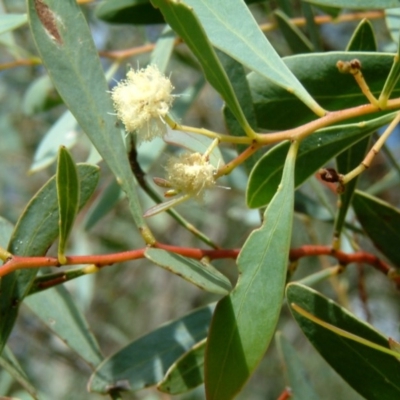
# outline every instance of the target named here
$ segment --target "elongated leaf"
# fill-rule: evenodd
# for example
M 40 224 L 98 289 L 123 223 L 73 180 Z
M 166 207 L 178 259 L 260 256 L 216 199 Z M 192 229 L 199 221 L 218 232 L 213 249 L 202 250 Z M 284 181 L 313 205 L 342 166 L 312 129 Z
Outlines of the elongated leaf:
M 274 11 L 274 15 L 277 21 L 278 25 L 290 48 L 294 54 L 308 53 L 313 51 L 313 46 L 309 39 L 305 36 L 301 30 L 295 25 L 293 23 L 287 15 L 280 10 Z
M 26 14 L 4 14 L 0 15 L 0 34 L 13 30 L 22 26 L 27 23 L 28 19 Z
M 104 359 L 95 338 L 91 332 L 84 316 L 76 305 L 68 291 L 62 286 L 57 287 L 30 296 L 25 299 L 25 303 L 44 323 L 49 328 L 66 343 L 66 345 L 74 351 L 93 369 Z
M 203 340 L 192 347 L 189 351 L 184 354 L 170 367 L 162 381 L 157 386 L 158 390 L 174 395 L 180 394 L 188 391 L 203 383 L 204 381 L 204 355 L 206 344 L 206 340 Z
M 318 400 L 318 396 L 315 392 L 309 380 L 308 374 L 306 372 L 296 351 L 290 343 L 280 331 L 276 335 L 276 340 L 285 369 L 288 385 L 291 389 L 292 396 L 294 400 L 299 400 L 303 399 L 312 400 Z
M 58 256 L 61 263 L 66 263 L 65 252 L 66 243 L 73 226 L 74 221 L 78 211 L 80 194 L 79 191 L 79 180 L 76 166 L 68 150 L 64 147 L 60 147 L 56 178 L 57 186 L 57 193 L 59 212 L 59 233 Z
M 281 185 L 265 213 L 263 225 L 249 236 L 238 258 L 239 278 L 236 286 L 232 292 L 218 303 L 211 325 L 207 343 L 205 369 L 205 379 L 207 400 L 232 399 L 244 385 L 262 358 L 273 336 L 280 312 L 285 284 L 291 233 L 294 197 L 294 168 L 298 143 L 294 143 L 291 147 L 286 161 Z
M 143 218 L 136 190 L 136 185 L 130 168 L 120 130 L 115 116 L 112 112 L 113 106 L 111 99 L 107 92 L 108 88 L 104 74 L 88 27 L 84 17 L 77 3 L 73 1 L 65 1 L 49 0 L 45 3 L 41 0 L 29 0 L 29 16 L 32 34 L 41 57 L 56 88 L 63 100 L 82 128 L 89 137 L 117 179 L 129 199 L 130 209 L 136 224 L 144 235 L 149 232 Z
M 58 205 L 56 185 L 56 178 L 52 177 L 32 199 L 19 219 L 11 237 L 8 249 L 12 254 L 24 256 L 37 256 L 44 255 L 58 235 Z M 10 333 L 17 316 L 19 305 L 28 292 L 37 273 L 37 269 L 26 269 L 17 271 L 7 275 L 0 280 L 0 352 L 3 347 Z M 77 165 L 78 170 L 81 194 L 79 208 L 81 209 L 86 203 L 96 187 L 99 177 L 99 169 L 95 166 L 83 164 Z
M 358 219 L 364 230 L 379 250 L 400 269 L 400 255 L 398 249 L 398 244 L 400 240 L 400 210 L 377 198 L 360 191 L 356 191 L 354 195 L 352 204 Z
M 337 169 L 343 175 L 349 172 L 360 164 L 365 156 L 367 149 L 368 149 L 371 137 L 369 136 L 354 144 L 343 152 L 338 155 L 336 159 Z M 368 20 L 362 20 L 357 27 L 352 36 L 348 44 L 347 49 L 349 51 L 377 51 L 377 45 L 372 25 Z M 358 180 L 358 176 L 347 184 L 344 192 L 340 194 L 340 205 L 336 216 L 334 228 L 334 234 L 338 239 L 344 225 L 347 212 L 350 205 Z
M 12 352 L 9 347 L 6 346 L 3 353 L 0 357 L 0 364 L 1 368 L 9 373 L 35 400 L 39 398 L 36 390 L 34 386 L 30 381 L 27 375 L 20 365 Z
M 378 128 L 393 120 L 394 113 L 369 121 L 355 124 L 343 125 L 322 129 L 302 141 L 296 161 L 295 187 L 297 187 L 335 156 L 343 151 L 355 143 L 368 136 Z M 249 178 L 246 196 L 248 206 L 252 208 L 262 207 L 270 202 L 279 184 L 282 173 L 283 165 L 289 146 L 289 142 L 284 142 L 274 147 L 263 156 L 258 162 L 251 173 Z
M 335 370 L 357 391 L 368 400 L 391 400 L 400 397 L 400 383 L 398 378 L 400 374 L 400 364 L 396 358 L 378 351 L 336 334 L 331 331 L 320 326 L 291 310 L 301 329 L 316 349 Z M 369 325 L 359 320 L 337 304 L 311 289 L 299 284 L 295 283 L 288 285 L 286 294 L 289 305 L 294 303 L 320 319 L 346 331 L 385 347 L 389 348 L 388 340 Z
M 214 306 L 210 305 L 193 312 L 180 319 L 165 324 L 131 343 L 103 362 L 92 375 L 88 384 L 88 391 L 106 394 L 114 388 L 135 391 L 154 385 L 161 381 L 169 368 L 176 360 L 190 349 L 193 345 L 206 337 Z
M 369 20 L 363 19 L 359 24 L 353 34 L 347 46 L 346 51 L 373 51 L 373 52 L 377 51 L 377 43 L 372 24 Z
M 231 285 L 229 279 L 222 274 L 210 264 L 206 264 L 174 253 L 159 249 L 149 248 L 145 250 L 145 257 L 157 265 L 175 274 L 192 283 L 202 289 L 210 292 L 225 295 L 229 293 L 231 289 Z
M 336 66 L 337 60 L 350 61 L 357 58 L 361 63 L 363 75 L 373 94 L 378 98 L 391 68 L 394 54 L 370 52 L 330 52 L 328 53 L 312 53 L 287 57 L 283 59 L 286 65 L 321 106 L 330 111 L 334 111 L 369 103 L 354 79 L 350 74 L 340 74 Z M 248 77 L 259 127 L 263 129 L 279 130 L 296 127 L 315 119 L 315 115 L 297 98 L 258 74 L 250 73 Z M 393 98 L 400 95 L 400 86 L 399 81 L 392 93 Z M 369 118 L 377 118 L 375 113 Z M 367 115 L 362 118 L 367 119 Z
M 398 0 L 359 0 L 350 2 L 347 0 L 304 0 L 316 5 L 344 8 L 357 9 L 377 9 L 398 7 L 399 5 Z
M 185 0 L 185 2 L 193 8 L 213 45 L 252 70 L 259 73 L 266 79 L 282 87 L 284 91 L 293 93 L 317 115 L 323 115 L 324 111 L 290 71 L 271 45 L 258 26 L 252 15 L 242 0 L 232 0 L 228 3 L 224 0 Z
M 198 18 L 193 12 L 193 9 L 181 2 L 175 2 L 167 0 L 152 0 L 153 6 L 159 7 L 165 18 L 174 31 L 181 37 L 196 56 L 202 67 L 206 77 L 209 82 L 221 95 L 230 108 L 241 125 L 246 131 L 251 129 L 247 121 L 239 104 L 231 84 L 212 46 L 207 37 L 203 27 Z

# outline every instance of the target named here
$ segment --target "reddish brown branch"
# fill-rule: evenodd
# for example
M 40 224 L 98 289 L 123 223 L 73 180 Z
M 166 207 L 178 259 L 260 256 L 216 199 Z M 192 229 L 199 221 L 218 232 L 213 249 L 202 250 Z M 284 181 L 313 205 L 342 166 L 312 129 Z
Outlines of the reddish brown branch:
M 336 258 L 341 265 L 345 266 L 351 263 L 362 263 L 370 265 L 390 278 L 400 289 L 400 275 L 388 264 L 373 254 L 361 251 L 356 253 L 346 253 L 339 250 L 334 250 L 331 246 L 315 245 L 305 245 L 299 248 L 290 250 L 289 259 L 292 262 L 296 261 L 303 257 L 326 255 Z M 100 267 L 137 259 L 144 258 L 145 247 L 141 249 L 133 250 L 119 253 L 100 255 L 68 256 L 66 265 L 89 265 L 93 264 Z M 195 259 L 200 259 L 207 257 L 211 260 L 229 258 L 236 259 L 240 253 L 240 249 L 205 249 L 174 246 L 160 243 L 156 243 L 154 247 L 179 254 L 183 256 Z M 61 265 L 57 258 L 53 257 L 25 257 L 16 255 L 11 257 L 0 269 L 0 277 L 4 276 L 19 269 L 37 268 L 46 267 L 60 267 Z
M 373 254 L 361 251 L 354 253 L 346 253 L 339 250 L 334 250 L 331 246 L 315 245 L 305 245 L 297 249 L 291 249 L 289 257 L 290 261 L 295 261 L 303 257 L 311 256 L 328 255 L 336 258 L 341 265 L 346 266 L 351 263 L 362 263 L 370 265 L 384 274 L 394 281 L 400 289 L 400 275 L 387 263 Z

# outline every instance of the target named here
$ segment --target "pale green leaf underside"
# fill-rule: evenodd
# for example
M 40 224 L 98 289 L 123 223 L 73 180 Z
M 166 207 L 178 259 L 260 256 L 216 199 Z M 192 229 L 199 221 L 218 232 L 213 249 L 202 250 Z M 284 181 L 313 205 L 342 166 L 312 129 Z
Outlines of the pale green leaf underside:
M 206 337 L 214 306 L 209 306 L 199 309 L 177 320 L 168 323 L 132 342 L 104 361 L 92 375 L 88 384 L 88 391 L 106 394 L 113 388 L 135 391 L 154 385 L 161 381 L 169 368 L 175 361 L 200 341 Z
M 182 256 L 174 253 L 159 249 L 148 248 L 145 252 L 145 257 L 157 265 L 181 277 L 202 289 L 213 293 L 225 295 L 229 293 L 231 289 L 230 281 L 222 274 L 210 264 L 204 264 L 199 261 Z

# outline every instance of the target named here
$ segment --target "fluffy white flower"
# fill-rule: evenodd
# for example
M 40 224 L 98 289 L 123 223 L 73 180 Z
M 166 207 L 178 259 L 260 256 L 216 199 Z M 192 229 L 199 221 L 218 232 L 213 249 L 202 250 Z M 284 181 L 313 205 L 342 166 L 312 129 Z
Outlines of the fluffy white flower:
M 204 156 L 199 153 L 186 153 L 176 157 L 172 157 L 168 162 L 166 167 L 167 175 L 167 179 L 172 187 L 178 191 L 190 195 L 194 197 L 201 198 L 205 189 L 209 189 L 215 185 L 215 169 Z
M 128 132 L 137 132 L 138 141 L 149 141 L 156 137 L 163 136 L 166 132 L 166 128 L 163 118 L 168 112 L 173 100 L 173 96 L 171 93 L 174 88 L 168 78 L 161 74 L 156 65 L 150 65 L 145 68 L 137 71 L 131 70 L 127 73 L 127 79 L 119 82 L 117 86 L 113 88 L 111 95 L 118 118 L 122 121 L 125 127 Z

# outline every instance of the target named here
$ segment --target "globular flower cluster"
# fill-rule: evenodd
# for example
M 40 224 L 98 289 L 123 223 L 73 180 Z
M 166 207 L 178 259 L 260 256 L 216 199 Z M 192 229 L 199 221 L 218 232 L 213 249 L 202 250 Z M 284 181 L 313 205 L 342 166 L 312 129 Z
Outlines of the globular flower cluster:
M 193 197 L 202 198 L 205 189 L 212 188 L 215 184 L 215 169 L 204 156 L 199 153 L 185 153 L 177 157 L 172 157 L 168 162 L 166 168 L 167 174 L 167 178 L 173 188 L 180 192 L 187 194 Z
M 162 137 L 166 132 L 166 126 L 163 120 L 172 104 L 173 96 L 171 93 L 174 88 L 168 78 L 161 74 L 156 65 L 150 65 L 145 68 L 137 71 L 131 70 L 127 73 L 127 78 L 114 87 L 111 94 L 115 109 L 118 117 L 123 123 L 127 132 L 136 132 L 138 141 L 149 141 L 156 137 Z

